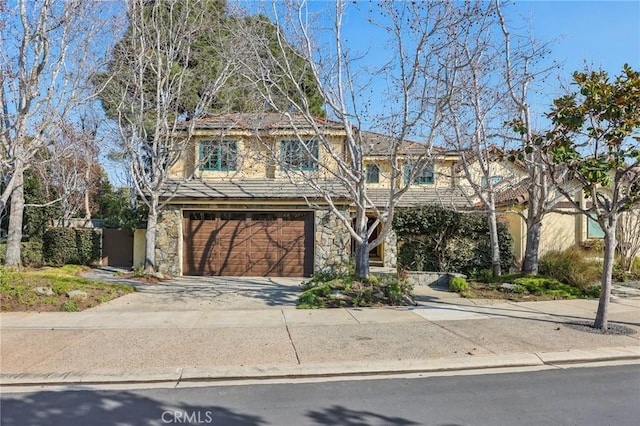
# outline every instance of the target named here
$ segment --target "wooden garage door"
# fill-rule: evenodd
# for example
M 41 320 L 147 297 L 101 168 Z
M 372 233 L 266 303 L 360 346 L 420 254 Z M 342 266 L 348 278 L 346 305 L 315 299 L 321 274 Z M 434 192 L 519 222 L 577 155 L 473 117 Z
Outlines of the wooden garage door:
M 188 275 L 257 276 L 286 276 L 299 277 L 311 275 L 313 266 L 313 212 L 222 212 L 184 211 L 184 221 L 183 274 Z

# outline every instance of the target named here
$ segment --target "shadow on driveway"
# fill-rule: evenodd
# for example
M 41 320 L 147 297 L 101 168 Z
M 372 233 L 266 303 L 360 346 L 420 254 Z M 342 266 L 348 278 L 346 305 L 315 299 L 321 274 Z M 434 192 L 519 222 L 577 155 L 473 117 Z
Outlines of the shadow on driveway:
M 148 311 L 171 310 L 247 310 L 290 307 L 294 308 L 302 288 L 303 278 L 273 277 L 219 277 L 203 276 L 193 277 L 187 276 L 174 278 L 158 283 L 146 283 L 118 277 L 113 269 L 98 268 L 84 275 L 88 278 L 108 282 L 114 282 L 132 285 L 136 288 L 135 292 L 94 308 L 101 311 Z

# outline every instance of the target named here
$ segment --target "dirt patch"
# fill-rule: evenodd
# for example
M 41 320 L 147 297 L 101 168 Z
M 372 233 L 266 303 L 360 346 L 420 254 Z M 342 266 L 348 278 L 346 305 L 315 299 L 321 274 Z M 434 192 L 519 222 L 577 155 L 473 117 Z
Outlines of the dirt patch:
M 130 280 L 142 283 L 155 284 L 160 283 L 167 279 L 163 277 L 162 279 L 159 277 L 147 274 L 140 274 L 133 272 L 121 272 L 115 275 L 117 276 L 115 277 Z
M 564 323 L 563 325 L 569 328 L 574 329 L 580 331 L 598 334 L 617 335 L 634 335 L 638 333 L 633 328 L 618 324 L 609 323 L 607 330 L 597 329 L 593 327 L 593 322 L 580 321 L 578 322 Z

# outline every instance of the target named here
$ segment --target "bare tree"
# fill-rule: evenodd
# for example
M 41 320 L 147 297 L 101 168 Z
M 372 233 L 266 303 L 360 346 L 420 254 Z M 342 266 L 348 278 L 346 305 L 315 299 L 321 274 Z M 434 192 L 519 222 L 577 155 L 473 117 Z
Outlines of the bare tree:
M 4 184 L 0 205 L 1 213 L 10 197 L 11 203 L 6 264 L 17 267 L 20 263 L 20 247 L 24 206 L 24 171 L 30 166 L 35 154 L 48 144 L 52 139 L 56 123 L 64 120 L 74 109 L 90 98 L 87 91 L 87 77 L 98 65 L 97 59 L 104 48 L 104 44 L 96 41 L 103 33 L 109 14 L 105 9 L 109 3 L 86 0 L 70 0 L 66 1 L 46 0 L 38 1 L 19 0 L 2 3 L 3 21 L 1 26 L 0 71 L 2 78 L 0 89 L 0 119 L 1 165 Z
M 621 266 L 625 272 L 631 273 L 632 271 L 635 259 L 640 255 L 640 207 L 635 209 L 622 213 L 618 224 L 618 231 L 619 249 Z
M 539 67 L 540 60 L 549 54 L 549 45 L 545 43 L 540 44 L 531 38 L 512 34 L 507 25 L 503 11 L 496 0 L 498 15 L 504 43 L 504 56 L 505 72 L 504 79 L 517 116 L 510 124 L 519 136 L 511 161 L 517 161 L 526 168 L 528 178 L 525 182 L 527 194 L 527 211 L 524 217 L 527 228 L 525 252 L 521 269 L 524 274 L 538 274 L 540 238 L 544 216 L 555 209 L 556 205 L 565 198 L 554 188 L 553 183 L 562 180 L 557 169 L 549 166 L 549 160 L 542 149 L 543 136 L 534 128 L 529 101 L 530 86 L 537 80 L 543 80 L 556 64 L 546 67 Z
M 247 64 L 245 71 L 256 83 L 270 108 L 289 117 L 291 127 L 298 131 L 299 146 L 312 165 L 310 172 L 289 163 L 289 157 L 271 146 L 273 157 L 293 182 L 302 182 L 316 190 L 328 207 L 311 204 L 316 209 L 328 209 L 341 220 L 355 243 L 356 276 L 367 277 L 369 273 L 369 251 L 382 243 L 391 229 L 397 203 L 410 187 L 434 163 L 431 150 L 444 122 L 444 106 L 452 90 L 453 64 L 449 55 L 454 43 L 449 37 L 455 27 L 471 23 L 484 7 L 482 3 L 416 2 L 382 2 L 370 4 L 368 10 L 337 0 L 334 10 L 323 10 L 321 19 L 312 12 L 305 1 L 274 2 L 268 13 L 280 28 L 278 43 L 267 48 L 264 37 L 248 33 L 246 37 L 254 51 L 252 62 Z M 299 57 L 304 58 L 324 99 L 328 118 L 339 125 L 345 136 L 344 144 L 338 148 L 323 128 L 324 121 L 313 116 L 303 96 L 291 96 L 292 86 L 298 94 L 303 92 L 305 82 L 293 71 L 292 63 Z M 343 31 L 347 14 L 352 19 L 363 19 L 370 24 L 368 29 L 386 38 L 385 57 L 376 45 L 379 61 L 375 64 L 367 63 L 367 56 L 351 49 Z M 370 152 L 368 128 L 386 135 L 381 143 L 389 186 L 374 196 L 366 181 L 367 170 L 365 158 Z M 369 105 L 372 89 L 382 89 L 379 109 L 374 113 Z M 286 110 L 278 107 L 274 99 L 288 95 L 289 105 Z M 349 200 L 351 207 L 347 210 L 336 202 L 336 195 Z M 286 76 L 286 84 L 276 84 L 273 73 Z M 379 225 L 381 230 L 373 241 L 368 240 Z M 305 142 L 310 139 L 317 141 L 318 146 Z M 413 145 L 406 140 L 419 141 Z M 293 52 L 287 46 L 295 46 Z
M 92 200 L 96 195 L 100 181 L 102 170 L 98 163 L 99 145 L 96 141 L 98 126 L 98 122 L 81 116 L 78 123 L 63 122 L 57 123 L 58 131 L 51 135 L 56 139 L 49 143 L 45 152 L 36 158 L 42 162 L 37 163 L 32 166 L 42 183 L 43 187 L 50 197 L 45 205 L 59 204 L 60 213 L 57 226 L 69 226 L 70 220 L 75 217 L 82 211 L 85 219 L 90 219 L 92 210 L 96 208 L 92 204 Z M 26 207 L 38 207 L 42 205 L 27 204 Z
M 504 16 L 501 2 L 496 0 L 487 9 L 487 13 L 473 24 L 459 28 L 458 76 L 459 88 L 451 99 L 448 118 L 451 123 L 450 145 L 461 152 L 460 167 L 475 196 L 488 213 L 492 251 L 493 274 L 497 275 L 501 272 L 497 231 L 496 197 L 500 192 L 524 189 L 528 195 L 527 214 L 523 216 L 527 224 L 527 242 L 523 271 L 537 274 L 541 225 L 544 216 L 564 197 L 553 190 L 547 166 L 540 148 L 541 137 L 536 135 L 531 117 L 529 102 L 529 87 L 540 79 L 544 79 L 552 67 L 541 67 L 541 61 L 549 52 L 548 44 L 540 44 L 530 36 L 511 33 Z M 516 116 L 511 124 L 520 137 L 514 138 L 504 125 L 507 118 Z M 506 156 L 515 141 L 516 155 Z M 526 176 L 516 170 L 524 169 Z
M 471 24 L 455 28 L 451 37 L 456 40 L 456 46 L 453 56 L 455 63 L 455 90 L 449 99 L 446 118 L 450 129 L 444 139 L 447 145 L 460 152 L 460 168 L 466 181 L 486 212 L 490 234 L 492 271 L 494 276 L 500 275 L 502 271 L 498 235 L 496 200 L 496 193 L 512 181 L 519 182 L 519 177 L 509 172 L 509 167 L 500 167 L 505 161 L 504 151 L 506 142 L 503 123 L 514 107 L 503 82 L 511 64 L 503 61 L 504 47 L 499 38 L 499 29 L 496 13 L 499 9 L 499 2 L 491 2 Z
M 121 43 L 115 48 L 121 50 L 114 55 L 115 60 L 110 63 L 108 87 L 106 91 L 110 97 L 111 113 L 117 121 L 121 139 L 121 149 L 129 167 L 136 193 L 148 208 L 144 270 L 148 273 L 154 273 L 157 268 L 155 260 L 155 244 L 158 215 L 171 197 L 160 199 L 171 169 L 183 154 L 192 134 L 195 121 L 204 114 L 204 109 L 234 73 L 234 61 L 230 51 L 217 52 L 222 58 L 217 75 L 213 75 L 187 112 L 182 103 L 191 89 L 188 85 L 192 78 L 192 70 L 185 65 L 197 59 L 193 57 L 193 46 L 206 41 L 206 37 L 217 33 L 209 31 L 211 20 L 209 2 L 205 0 L 167 0 L 151 2 L 144 0 L 128 0 L 126 4 L 129 27 L 125 44 Z M 226 32 L 221 29 L 218 34 L 230 37 Z M 231 44 L 218 43 L 219 47 Z

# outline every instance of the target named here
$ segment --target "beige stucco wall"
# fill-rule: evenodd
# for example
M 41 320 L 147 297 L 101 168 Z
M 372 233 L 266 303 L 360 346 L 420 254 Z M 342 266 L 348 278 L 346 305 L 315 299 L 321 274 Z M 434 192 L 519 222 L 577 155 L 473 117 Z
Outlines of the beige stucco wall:
M 280 132 L 276 134 L 268 134 L 257 137 L 247 132 L 228 132 L 224 136 L 206 131 L 198 131 L 193 138 L 193 142 L 188 146 L 178 161 L 170 170 L 170 177 L 180 178 L 193 176 L 207 180 L 238 178 L 262 178 L 266 177 L 288 179 L 287 175 L 280 167 L 276 165 L 274 159 L 280 157 L 280 141 L 287 140 L 306 140 L 305 134 L 297 135 L 287 132 Z M 228 140 L 237 142 L 238 160 L 236 170 L 226 171 L 200 170 L 199 166 L 200 158 L 199 142 L 206 140 Z M 327 168 L 335 170 L 337 164 L 330 153 L 331 150 L 336 156 L 342 156 L 344 151 L 344 137 L 339 135 L 327 135 L 325 141 L 330 145 L 330 150 L 319 140 L 319 161 Z M 315 174 L 319 177 L 329 176 L 330 173 L 321 167 Z M 309 134 L 309 139 L 314 139 L 313 135 Z
M 544 216 L 541 231 L 540 248 L 540 255 L 552 250 L 564 250 L 578 244 L 586 239 L 586 233 L 583 232 L 586 222 L 586 218 L 582 215 L 577 215 L 557 213 L 549 213 Z M 525 219 L 521 216 L 514 212 L 506 212 L 502 214 L 505 219 L 514 242 L 513 252 L 515 257 L 519 262 L 523 259 L 526 247 L 526 233 L 527 229 Z
M 146 242 L 145 244 L 146 229 L 135 229 L 134 234 L 133 263 L 134 267 L 142 267 L 144 264 L 145 254 L 145 250 Z
M 514 165 L 507 162 L 499 162 L 495 161 L 490 164 L 490 176 L 501 176 L 503 181 L 510 180 L 515 183 L 527 177 L 525 171 Z M 474 184 L 480 185 L 484 176 L 484 175 L 478 162 L 474 162 L 468 166 L 471 180 Z M 456 178 L 457 183 L 463 188 L 467 189 L 468 193 L 472 193 L 473 189 L 465 174 L 464 170 L 460 170 Z
M 523 259 L 526 246 L 526 228 L 524 220 L 520 215 L 514 212 L 509 212 L 501 215 L 508 227 L 510 233 L 513 239 L 513 254 L 517 261 L 521 261 Z
M 584 216 L 578 215 L 555 213 L 547 213 L 543 220 L 541 234 L 540 255 L 552 250 L 564 250 L 584 240 L 581 237 L 581 223 L 584 219 Z
M 436 187 L 440 188 L 445 187 L 450 187 L 453 185 L 452 168 L 455 161 L 442 159 L 436 159 L 433 168 L 435 176 L 435 185 L 412 185 L 416 186 Z M 373 188 L 387 188 L 390 186 L 393 169 L 390 160 L 380 157 L 369 157 L 364 160 L 366 170 L 366 165 L 376 163 L 380 169 L 380 179 L 378 184 L 368 183 L 367 186 Z M 404 185 L 404 162 L 399 160 L 399 166 L 401 173 L 397 182 L 398 187 Z

